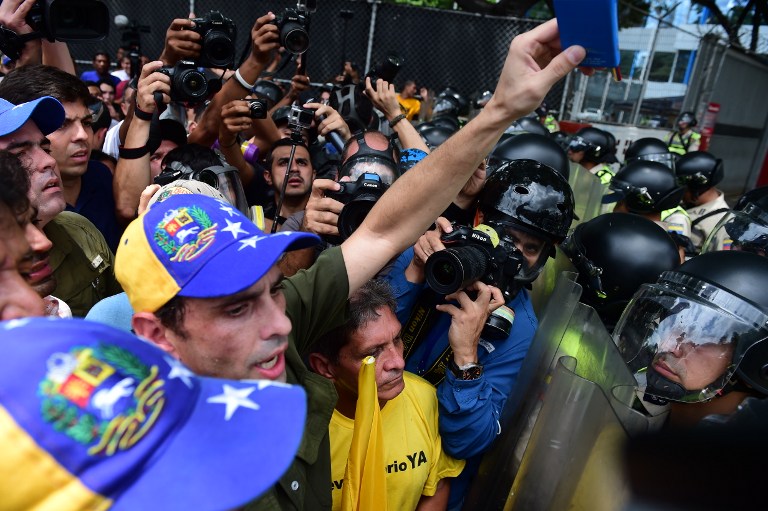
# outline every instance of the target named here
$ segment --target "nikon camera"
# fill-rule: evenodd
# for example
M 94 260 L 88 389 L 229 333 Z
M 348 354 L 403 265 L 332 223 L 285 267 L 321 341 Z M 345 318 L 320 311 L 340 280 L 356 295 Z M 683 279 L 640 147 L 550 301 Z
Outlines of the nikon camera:
M 288 8 L 275 17 L 274 23 L 278 28 L 280 35 L 280 45 L 284 47 L 290 53 L 297 55 L 303 54 L 309 47 L 309 17 L 305 11 L 292 8 Z
M 233 69 L 235 64 L 235 54 L 236 26 L 233 20 L 225 17 L 218 11 L 211 11 L 203 17 L 192 19 L 196 26 L 192 30 L 200 34 L 202 38 L 200 56 L 197 62 L 198 66 L 205 67 Z
M 331 191 L 325 192 L 327 196 L 345 204 L 338 218 L 337 226 L 342 240 L 346 239 L 358 228 L 377 201 L 389 187 L 383 182 L 378 174 L 372 173 L 364 173 L 354 182 L 340 182 L 341 189 L 336 192 Z

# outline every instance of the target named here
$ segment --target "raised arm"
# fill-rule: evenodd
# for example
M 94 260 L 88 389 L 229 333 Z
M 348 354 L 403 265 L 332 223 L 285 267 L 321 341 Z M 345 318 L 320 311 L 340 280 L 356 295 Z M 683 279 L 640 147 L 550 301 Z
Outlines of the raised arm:
M 551 20 L 513 39 L 493 97 L 479 115 L 397 181 L 380 199 L 355 233 L 341 245 L 348 274 L 350 293 L 354 292 L 390 260 L 418 238 L 452 201 L 512 121 L 534 110 L 541 102 L 552 86 L 577 66 L 585 56 L 585 50 L 577 45 L 561 52 L 556 20 Z M 409 207 L 409 214 L 402 214 L 403 207 Z

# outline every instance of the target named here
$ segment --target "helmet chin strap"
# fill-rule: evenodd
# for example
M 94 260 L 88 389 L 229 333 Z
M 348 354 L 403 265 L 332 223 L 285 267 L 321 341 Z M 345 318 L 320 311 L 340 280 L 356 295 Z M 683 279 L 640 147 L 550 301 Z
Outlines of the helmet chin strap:
M 647 385 L 645 392 L 644 400 L 660 405 L 665 405 L 670 400 L 680 401 L 686 395 L 687 391 L 683 386 L 664 377 L 658 373 L 651 367 L 649 367 L 646 375 Z

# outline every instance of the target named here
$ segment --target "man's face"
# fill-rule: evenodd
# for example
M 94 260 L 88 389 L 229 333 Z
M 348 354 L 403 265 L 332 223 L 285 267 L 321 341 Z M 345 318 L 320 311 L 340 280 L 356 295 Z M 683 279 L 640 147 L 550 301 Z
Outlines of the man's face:
M 681 385 L 687 390 L 697 390 L 702 389 L 715 382 L 719 377 L 723 375 L 732 361 L 733 353 L 733 343 L 711 343 L 697 344 L 690 342 L 678 342 L 671 339 L 666 347 L 662 346 L 658 349 L 669 349 L 656 355 L 653 361 L 653 369 L 662 376 Z
M 165 330 L 166 340 L 175 347 L 173 354 L 197 374 L 235 379 L 265 379 L 286 382 L 285 353 L 288 347 L 287 337 L 291 330 L 291 324 L 285 312 L 285 300 L 280 286 L 281 272 L 275 265 L 268 273 L 245 291 L 221 298 L 201 299 L 187 298 L 182 333 Z
M 310 192 L 315 173 L 308 152 L 304 147 L 296 146 L 296 149 L 292 166 L 285 191 L 285 197 L 300 197 L 307 196 Z M 274 149 L 272 155 L 272 166 L 270 172 L 265 173 L 265 178 L 275 191 L 280 193 L 282 188 L 287 166 L 290 158 L 291 146 L 281 146 Z
M 6 150 L 18 156 L 22 162 L 30 177 L 30 184 L 29 197 L 32 208 L 36 209 L 42 227 L 65 209 L 66 205 L 61 185 L 61 179 L 57 168 L 56 161 L 51 155 L 51 144 L 32 120 L 28 120 L 22 127 L 10 134 L 0 138 L 0 150 Z
M 573 151 L 569 149 L 567 152 L 567 155 L 570 161 L 577 163 L 581 162 L 584 157 L 585 153 L 585 151 Z
M 546 245 L 545 241 L 538 237 L 517 229 L 506 227 L 506 233 L 513 241 L 515 245 L 525 258 L 529 268 L 535 267 L 541 257 Z
M 163 140 L 158 148 L 150 157 L 150 162 L 151 176 L 153 179 L 163 171 L 162 162 L 168 152 L 178 147 L 176 143 L 169 140 Z
M 0 321 L 33 316 L 42 316 L 44 312 L 44 305 L 42 300 L 29 285 L 25 280 L 32 265 L 29 256 L 30 248 L 25 235 L 25 229 L 20 224 L 24 221 L 15 217 L 6 205 L 0 203 Z
M 87 106 L 79 102 L 61 102 L 65 110 L 65 119 L 63 125 L 57 130 L 48 135 L 51 145 L 51 154 L 55 159 L 62 177 L 65 181 L 71 179 L 79 178 L 86 172 L 91 150 L 92 132 L 92 114 Z
M 115 96 L 115 88 L 109 84 L 102 83 L 99 85 L 100 93 L 100 98 L 105 102 L 110 104 L 114 102 Z
M 24 227 L 25 237 L 31 249 L 24 262 L 28 265 L 26 276 L 27 283 L 32 287 L 39 296 L 45 297 L 53 293 L 57 284 L 51 267 L 49 263 L 49 253 L 53 245 L 46 235 L 40 230 L 34 210 L 30 209 L 28 217 L 24 222 Z
M 131 61 L 130 57 L 122 57 L 120 60 L 120 64 L 123 71 L 130 74 L 130 71 Z
M 94 59 L 92 64 L 94 69 L 96 70 L 99 75 L 104 75 L 108 72 L 109 68 L 109 58 L 105 55 L 97 55 Z
M 415 96 L 417 89 L 417 88 L 415 83 L 408 83 L 408 84 L 404 86 L 401 96 L 409 98 Z
M 362 361 L 366 356 L 372 356 L 376 358 L 376 379 L 379 402 L 382 406 L 388 401 L 394 398 L 404 390 L 405 385 L 403 377 L 405 363 L 403 356 L 403 344 L 400 335 L 401 325 L 392 311 L 386 307 L 382 307 L 377 310 L 379 317 L 365 324 L 352 335 L 348 343 L 339 351 L 338 362 L 332 363 L 335 384 L 342 387 L 356 395 L 358 386 L 358 377 Z

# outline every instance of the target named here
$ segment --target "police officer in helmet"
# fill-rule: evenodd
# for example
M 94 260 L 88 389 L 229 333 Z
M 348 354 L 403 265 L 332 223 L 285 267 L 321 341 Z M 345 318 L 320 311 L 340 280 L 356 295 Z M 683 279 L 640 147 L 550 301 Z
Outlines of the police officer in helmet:
M 603 185 L 607 186 L 615 174 L 609 165 L 618 162 L 615 156 L 615 139 L 606 131 L 592 127 L 587 127 L 579 130 L 570 140 L 567 153 L 570 160 L 581 165 L 598 178 Z
M 670 425 L 692 425 L 708 414 L 731 414 L 746 396 L 768 396 L 768 259 L 748 252 L 720 251 L 703 254 L 688 261 L 675 270 L 663 273 L 656 283 L 643 285 L 623 314 L 614 332 L 614 338 L 625 361 L 634 373 L 644 400 L 656 404 L 672 403 Z
M 739 199 L 734 208 L 723 216 L 713 231 L 709 235 L 702 248 L 702 253 L 720 250 L 738 250 L 752 252 L 765 257 L 768 252 L 768 187 L 762 187 L 746 193 Z
M 689 152 L 698 150 L 700 145 L 701 135 L 693 130 L 697 123 L 694 113 L 689 111 L 684 111 L 678 116 L 677 123 L 677 129 L 668 134 L 666 141 L 670 151 L 679 155 L 683 155 Z

